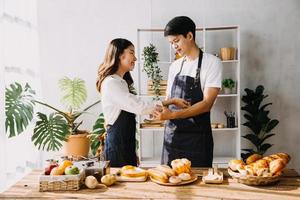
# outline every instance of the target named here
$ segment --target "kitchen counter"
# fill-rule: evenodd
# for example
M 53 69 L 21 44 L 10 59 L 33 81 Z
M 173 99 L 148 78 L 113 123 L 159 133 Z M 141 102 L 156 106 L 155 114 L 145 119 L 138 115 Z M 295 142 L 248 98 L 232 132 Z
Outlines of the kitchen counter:
M 237 183 L 237 181 L 229 177 L 226 177 L 228 174 L 224 168 L 225 179 L 222 185 L 210 184 L 205 184 L 201 181 L 201 177 L 195 182 L 189 185 L 177 186 L 162 186 L 150 181 L 142 182 L 119 182 L 109 188 L 100 187 L 96 189 L 87 189 L 85 188 L 78 191 L 48 192 L 39 192 L 38 177 L 42 172 L 42 170 L 35 170 L 33 171 L 6 191 L 0 194 L 0 199 L 207 199 L 226 199 L 230 200 L 237 199 L 262 199 L 266 200 L 283 199 L 300 199 L 300 176 L 294 170 L 288 169 L 284 170 L 284 175 L 277 184 L 270 186 L 249 186 Z M 193 168 L 193 172 L 199 176 L 202 176 L 203 169 L 199 168 Z

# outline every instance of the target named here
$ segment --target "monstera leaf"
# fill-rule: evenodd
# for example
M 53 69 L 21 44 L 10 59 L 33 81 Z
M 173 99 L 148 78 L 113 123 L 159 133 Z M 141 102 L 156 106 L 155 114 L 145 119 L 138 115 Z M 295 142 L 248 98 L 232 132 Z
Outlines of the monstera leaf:
M 93 131 L 91 135 L 90 134 L 91 142 L 91 148 L 93 155 L 95 155 L 97 150 L 99 147 L 101 143 L 99 139 L 100 136 L 105 133 L 104 120 L 104 118 L 103 113 L 101 113 L 95 123 L 93 127 Z
M 14 83 L 7 87 L 6 86 L 5 95 L 5 110 L 6 118 L 5 123 L 6 133 L 9 133 L 9 137 L 13 137 L 23 132 L 29 124 L 32 119 L 33 119 L 34 109 L 35 102 L 33 96 L 35 93 L 27 83 L 24 88 L 18 83 Z
M 64 94 L 61 100 L 65 105 L 72 109 L 79 109 L 82 104 L 86 101 L 87 97 L 87 92 L 86 88 L 85 83 L 82 79 L 78 78 L 75 78 L 72 80 L 67 77 L 62 78 L 64 79 L 59 80 L 59 84 L 60 88 Z
M 50 114 L 48 118 L 45 114 L 37 112 L 38 119 L 34 131 L 34 133 L 31 139 L 38 148 L 40 151 L 40 149 L 50 151 L 48 150 L 57 151 L 62 147 L 62 141 L 66 141 L 66 137 L 69 133 L 69 129 L 68 125 L 66 121 L 62 116 L 55 113 Z

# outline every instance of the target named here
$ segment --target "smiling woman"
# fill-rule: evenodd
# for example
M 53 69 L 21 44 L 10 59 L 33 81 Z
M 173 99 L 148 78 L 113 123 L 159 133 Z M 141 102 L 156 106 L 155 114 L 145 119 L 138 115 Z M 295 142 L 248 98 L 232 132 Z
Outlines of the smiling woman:
M 110 161 L 111 166 L 116 167 L 121 167 L 125 165 L 137 165 L 135 136 L 136 130 L 136 123 L 135 114 L 151 114 L 155 111 L 156 105 L 167 105 L 171 104 L 180 105 L 186 101 L 179 99 L 171 99 L 161 102 L 155 101 L 150 103 L 137 97 L 130 89 L 133 83 L 130 73 L 133 69 L 136 60 L 134 46 L 129 40 L 118 38 L 111 41 L 106 51 L 103 63 L 99 66 L 98 75 L 96 86 L 101 95 L 103 112 L 107 126 L 107 136 L 105 144 L 105 153 L 106 159 Z

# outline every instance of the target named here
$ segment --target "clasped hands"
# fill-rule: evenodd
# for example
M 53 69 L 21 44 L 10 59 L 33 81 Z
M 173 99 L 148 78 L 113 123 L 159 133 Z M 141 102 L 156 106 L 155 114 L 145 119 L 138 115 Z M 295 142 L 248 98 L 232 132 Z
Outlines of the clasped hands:
M 156 105 L 156 107 L 152 114 L 151 113 L 150 117 L 151 115 L 154 120 L 166 120 L 173 119 L 175 118 L 174 113 L 166 106 L 170 105 L 174 105 L 179 109 L 184 109 L 189 107 L 190 105 L 190 103 L 183 99 L 177 98 L 173 98 L 168 100 L 164 104 L 163 102 L 164 106 Z

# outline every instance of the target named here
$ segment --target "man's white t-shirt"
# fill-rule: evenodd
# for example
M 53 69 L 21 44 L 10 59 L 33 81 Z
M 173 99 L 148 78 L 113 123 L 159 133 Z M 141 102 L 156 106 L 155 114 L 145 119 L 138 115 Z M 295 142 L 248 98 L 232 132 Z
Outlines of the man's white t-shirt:
M 221 88 L 222 76 L 222 63 L 220 59 L 215 56 L 212 55 L 207 53 L 203 53 L 202 63 L 200 72 L 201 88 L 203 92 L 205 88 L 213 87 L 214 88 Z M 169 99 L 171 95 L 171 90 L 174 80 L 175 76 L 180 72 L 180 76 L 181 75 L 189 76 L 195 78 L 198 66 L 198 64 L 199 56 L 197 59 L 190 61 L 186 60 L 183 65 L 181 72 L 180 71 L 181 65 L 184 58 L 185 57 L 182 57 L 172 63 L 169 69 L 168 81 L 166 94 Z

